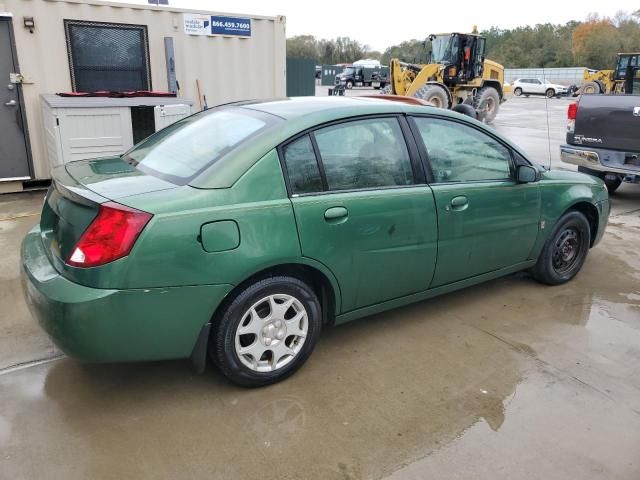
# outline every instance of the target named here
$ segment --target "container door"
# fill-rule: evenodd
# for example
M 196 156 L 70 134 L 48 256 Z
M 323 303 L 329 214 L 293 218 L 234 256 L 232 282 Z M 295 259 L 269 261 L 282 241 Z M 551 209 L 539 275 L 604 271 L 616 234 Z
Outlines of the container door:
M 23 113 L 21 109 L 20 85 L 9 82 L 10 74 L 18 72 L 11 28 L 11 20 L 7 18 L 0 18 L 0 163 L 0 180 L 12 179 L 17 180 L 29 179 L 30 175 Z

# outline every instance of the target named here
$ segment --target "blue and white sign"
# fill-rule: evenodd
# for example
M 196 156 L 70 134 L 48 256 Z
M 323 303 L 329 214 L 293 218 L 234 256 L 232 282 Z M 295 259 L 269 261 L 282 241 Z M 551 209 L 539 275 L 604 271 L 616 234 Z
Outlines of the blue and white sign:
M 217 35 L 230 36 L 251 37 L 251 18 L 220 16 L 211 16 L 204 14 L 196 14 L 184 13 L 184 30 L 185 34 L 194 35 L 203 35 L 212 36 Z
M 251 19 L 246 18 L 219 16 L 211 16 L 212 35 L 230 35 L 247 37 L 251 37 Z

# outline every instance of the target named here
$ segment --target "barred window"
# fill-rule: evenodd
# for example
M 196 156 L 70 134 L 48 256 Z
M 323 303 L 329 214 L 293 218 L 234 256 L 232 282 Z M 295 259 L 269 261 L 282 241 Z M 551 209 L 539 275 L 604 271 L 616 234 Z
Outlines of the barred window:
M 151 89 L 147 27 L 143 25 L 137 25 L 65 20 L 65 28 L 67 47 L 73 91 L 78 92 L 147 90 Z

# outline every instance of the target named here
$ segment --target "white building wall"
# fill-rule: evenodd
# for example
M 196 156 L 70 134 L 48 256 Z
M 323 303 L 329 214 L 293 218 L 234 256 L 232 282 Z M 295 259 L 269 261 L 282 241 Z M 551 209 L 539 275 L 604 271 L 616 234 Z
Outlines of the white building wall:
M 164 37 L 173 37 L 177 78 L 181 87 L 180 96 L 194 101 L 194 111 L 199 110 L 195 79 L 199 80 L 201 93 L 205 95 L 209 106 L 238 100 L 285 97 L 286 39 L 284 16 L 268 17 L 245 14 L 210 12 L 141 5 L 133 5 L 95 1 L 90 3 L 79 0 L 0 0 L 0 10 L 13 14 L 13 25 L 20 72 L 27 81 L 22 87 L 25 100 L 26 114 L 36 178 L 49 178 L 49 170 L 46 152 L 47 145 L 39 95 L 72 91 L 64 28 L 64 19 L 146 25 L 148 33 L 152 88 L 161 91 L 168 91 L 164 43 Z M 252 18 L 252 33 L 250 38 L 195 36 L 184 34 L 183 13 L 203 13 Z M 35 22 L 34 34 L 22 26 L 24 16 L 33 17 Z
M 519 78 L 543 78 L 552 83 L 568 85 L 575 84 L 581 84 L 583 81 L 583 76 L 585 71 L 585 67 L 569 67 L 567 68 L 535 68 L 505 69 L 505 81 L 511 83 Z

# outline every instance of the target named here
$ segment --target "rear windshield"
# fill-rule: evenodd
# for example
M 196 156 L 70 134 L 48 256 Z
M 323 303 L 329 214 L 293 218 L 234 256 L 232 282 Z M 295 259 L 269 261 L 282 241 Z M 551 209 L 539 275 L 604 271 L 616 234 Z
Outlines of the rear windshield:
M 135 146 L 123 155 L 123 159 L 142 171 L 180 185 L 186 184 L 207 168 L 222 158 L 240 144 L 263 130 L 276 121 L 277 117 L 253 110 L 229 107 L 218 107 L 183 119 L 161 130 Z

